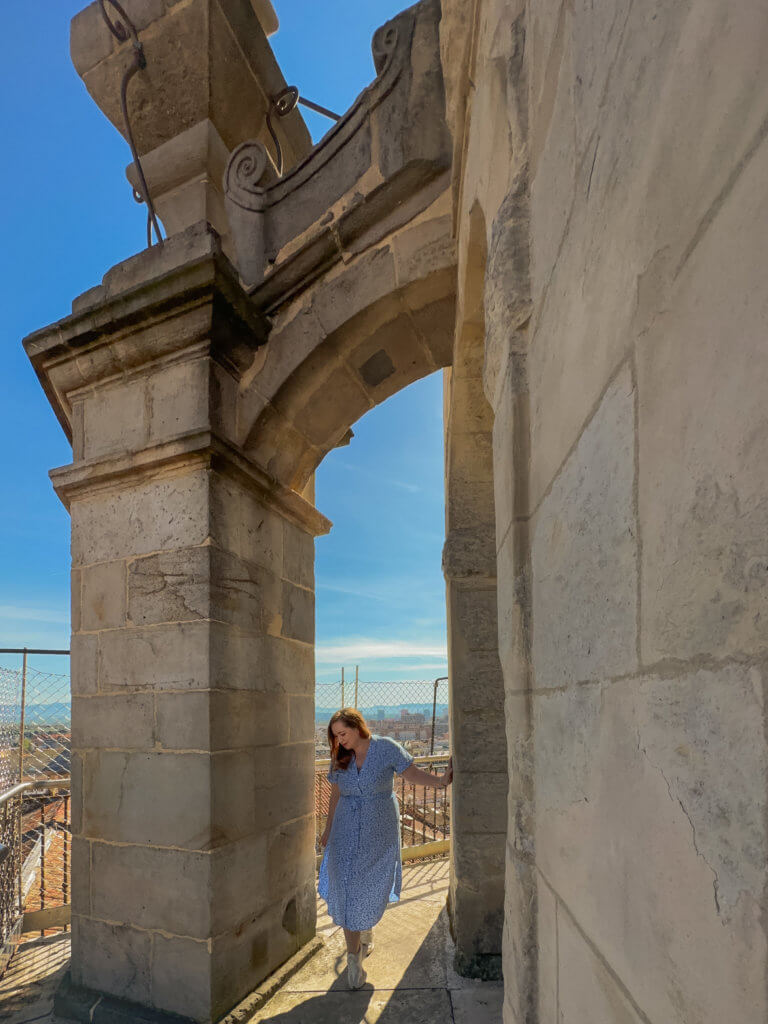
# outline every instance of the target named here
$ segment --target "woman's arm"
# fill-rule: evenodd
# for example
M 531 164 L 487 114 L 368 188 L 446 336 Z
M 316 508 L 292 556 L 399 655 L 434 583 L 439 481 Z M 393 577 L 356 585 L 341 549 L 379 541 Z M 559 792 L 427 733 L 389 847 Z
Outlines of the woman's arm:
M 446 772 L 439 776 L 426 772 L 419 768 L 415 764 L 411 764 L 405 771 L 401 773 L 400 777 L 412 784 L 424 786 L 432 786 L 438 788 L 445 788 L 451 783 L 453 775 L 452 762 L 450 758 Z
M 328 840 L 330 833 L 333 819 L 340 795 L 340 790 L 338 784 L 332 782 L 331 787 L 331 795 L 329 801 L 329 810 L 324 831 L 320 841 L 321 845 L 325 846 Z

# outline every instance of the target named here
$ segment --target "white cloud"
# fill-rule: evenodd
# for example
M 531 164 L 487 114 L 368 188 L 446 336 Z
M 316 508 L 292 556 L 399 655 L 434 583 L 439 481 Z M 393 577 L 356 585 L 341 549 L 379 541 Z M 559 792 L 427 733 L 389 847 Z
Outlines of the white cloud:
M 23 607 L 12 605 L 0 605 L 0 620 L 5 619 L 15 621 L 29 621 L 59 624 L 69 624 L 69 613 L 60 609 L 52 609 L 37 607 Z
M 447 658 L 447 648 L 445 643 L 416 643 L 409 641 L 362 639 L 347 639 L 331 644 L 319 644 L 316 649 L 316 660 L 318 664 L 333 664 L 346 662 L 359 663 L 366 661 L 386 659 L 391 660 L 423 658 Z

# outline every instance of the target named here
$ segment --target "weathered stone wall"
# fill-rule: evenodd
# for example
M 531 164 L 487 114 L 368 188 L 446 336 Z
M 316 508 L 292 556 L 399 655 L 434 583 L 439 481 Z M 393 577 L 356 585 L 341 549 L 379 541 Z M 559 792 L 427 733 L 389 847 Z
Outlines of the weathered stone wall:
M 766 928 L 766 528 L 768 509 L 765 262 L 768 9 L 757 3 L 565 3 L 555 0 L 475 5 L 444 0 L 441 32 L 450 116 L 459 160 L 453 175 L 460 265 L 472 260 L 472 215 L 481 208 L 487 227 L 485 388 L 494 410 L 500 647 L 505 678 L 510 777 L 504 972 L 506 1023 L 765 1021 L 768 1014 Z

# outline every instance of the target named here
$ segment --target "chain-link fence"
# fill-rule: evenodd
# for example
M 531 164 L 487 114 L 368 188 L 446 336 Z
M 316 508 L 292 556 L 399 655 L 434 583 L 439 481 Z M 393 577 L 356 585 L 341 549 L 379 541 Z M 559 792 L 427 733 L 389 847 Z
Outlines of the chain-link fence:
M 357 676 L 352 679 L 316 686 L 315 717 L 315 736 L 316 758 L 321 759 L 329 757 L 328 723 L 333 713 L 342 707 L 356 707 L 363 715 L 374 734 L 390 736 L 398 741 L 416 757 L 423 756 L 447 755 L 450 747 L 449 726 L 448 679 L 401 681 L 363 681 Z
M 4 792 L 20 780 L 19 770 L 21 691 L 21 674 L 15 670 L 0 668 L 0 792 Z
M 0 668 L 0 974 L 4 970 L 22 931 L 37 930 L 42 934 L 68 925 L 69 912 L 71 834 L 70 816 L 71 701 L 69 675 L 43 671 L 28 664 L 28 655 L 47 654 L 66 655 L 66 651 L 2 650 L 1 655 L 22 654 L 21 668 Z
M 23 780 L 56 779 L 69 777 L 71 750 L 71 704 L 69 675 L 42 671 L 29 665 L 18 669 L 0 668 L 0 785 L 3 791 L 15 782 Z

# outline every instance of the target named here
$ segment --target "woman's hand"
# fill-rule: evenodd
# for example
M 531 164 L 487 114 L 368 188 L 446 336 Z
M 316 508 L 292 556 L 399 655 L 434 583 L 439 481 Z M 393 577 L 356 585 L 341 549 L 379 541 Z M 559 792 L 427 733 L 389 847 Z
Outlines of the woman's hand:
M 447 788 L 451 784 L 453 777 L 452 756 L 449 760 L 448 767 L 441 777 L 441 783 L 443 788 Z
M 320 839 L 320 844 L 324 849 L 327 844 L 329 838 L 330 832 L 330 826 L 327 826 L 322 835 Z

